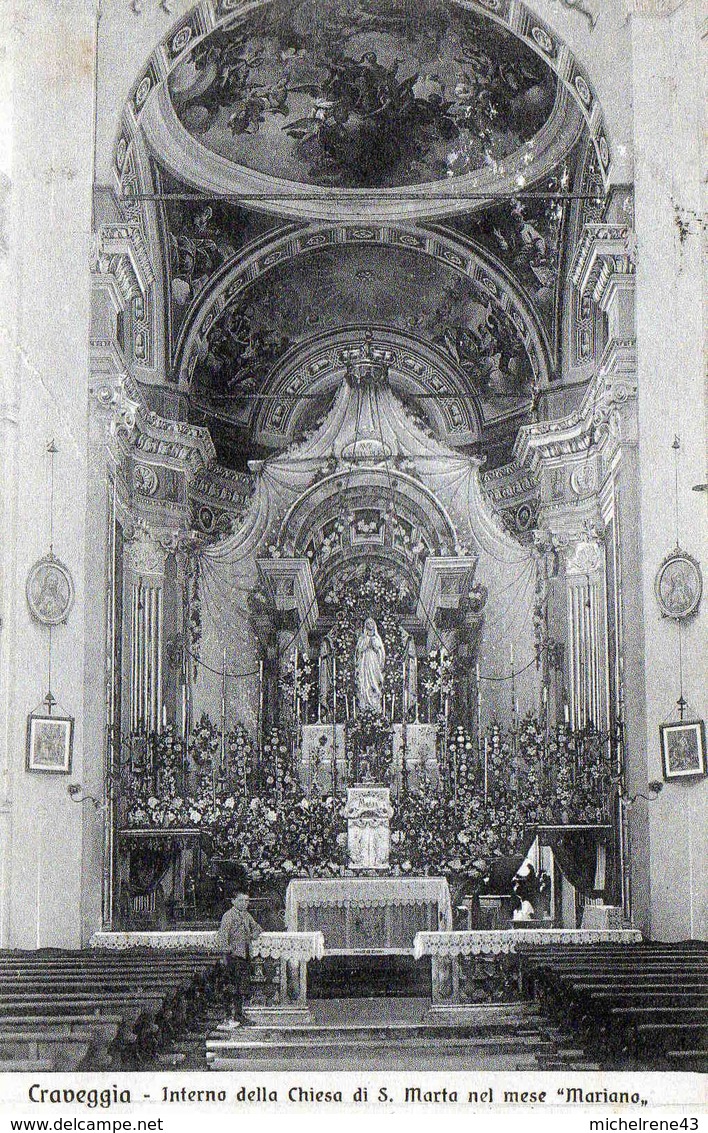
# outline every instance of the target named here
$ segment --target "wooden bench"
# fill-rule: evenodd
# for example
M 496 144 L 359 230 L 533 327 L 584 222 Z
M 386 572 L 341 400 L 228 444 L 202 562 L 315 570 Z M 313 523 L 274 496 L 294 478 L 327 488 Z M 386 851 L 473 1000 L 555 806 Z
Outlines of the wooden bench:
M 138 1067 L 155 1055 L 162 1040 L 188 1026 L 190 1013 L 225 993 L 229 977 L 221 954 L 205 950 L 165 954 L 143 949 L 122 953 L 87 951 L 0 952 L 0 1057 L 11 1068 L 24 1070 L 38 1064 L 64 1070 Z
M 69 1034 L 58 1034 L 49 1029 L 38 1030 L 4 1031 L 0 1032 L 0 1059 L 8 1060 L 41 1061 L 47 1057 L 57 1071 L 70 1072 L 80 1069 L 95 1044 L 95 1035 L 89 1030 L 76 1030 Z
M 708 1012 L 708 949 L 701 945 L 640 945 L 612 949 L 606 945 L 528 950 L 517 957 L 519 989 L 541 1001 L 557 1025 L 570 1027 L 605 1065 L 624 1067 L 636 1063 L 652 1067 L 667 1065 L 669 1047 L 675 1051 L 702 1049 Z

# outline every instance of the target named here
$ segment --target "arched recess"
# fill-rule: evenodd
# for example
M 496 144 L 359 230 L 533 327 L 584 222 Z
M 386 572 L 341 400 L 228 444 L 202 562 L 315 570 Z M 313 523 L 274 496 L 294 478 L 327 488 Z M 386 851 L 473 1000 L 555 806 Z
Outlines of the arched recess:
M 310 560 L 316 589 L 321 592 L 345 564 L 356 560 L 379 561 L 392 566 L 419 586 L 423 564 L 428 555 L 441 556 L 453 554 L 457 541 L 454 525 L 439 499 L 411 476 L 389 467 L 369 467 L 339 472 L 312 485 L 292 506 L 283 519 L 278 536 L 278 545 L 287 549 L 289 555 Z
M 386 367 L 390 386 L 408 401 L 423 398 L 418 407 L 437 435 L 444 436 L 454 446 L 471 444 L 479 440 L 485 425 L 483 407 L 470 379 L 441 352 L 415 335 L 377 326 L 355 326 L 320 335 L 289 350 L 268 377 L 263 387 L 264 400 L 254 402 L 250 426 L 254 442 L 267 447 L 286 447 L 301 432 L 300 423 L 307 412 L 310 398 L 327 399 L 341 383 L 346 373 L 348 363 L 358 361 L 368 349 L 375 361 Z
M 259 241 L 249 254 L 241 254 L 237 264 L 226 264 L 200 295 L 185 320 L 176 351 L 175 380 L 183 389 L 188 389 L 197 355 L 214 323 L 258 278 L 297 257 L 337 245 L 372 244 L 383 245 L 430 257 L 448 270 L 465 278 L 479 297 L 480 302 L 496 304 L 512 323 L 528 356 L 536 383 L 542 387 L 548 382 L 550 371 L 550 353 L 546 335 L 530 301 L 521 291 L 506 268 L 487 251 L 469 241 L 413 225 L 339 223 L 338 225 L 318 224 L 276 235 L 271 241 Z

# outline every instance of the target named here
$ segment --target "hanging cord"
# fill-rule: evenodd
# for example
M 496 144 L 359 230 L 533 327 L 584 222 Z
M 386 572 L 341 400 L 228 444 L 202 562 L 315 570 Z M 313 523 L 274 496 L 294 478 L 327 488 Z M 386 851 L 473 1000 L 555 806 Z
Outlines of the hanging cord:
M 679 435 L 675 435 L 672 447 L 674 454 L 674 493 L 675 497 L 674 501 L 675 521 L 675 543 L 677 550 L 679 547 L 679 467 L 678 463 L 681 444 Z
M 674 487 L 675 535 L 675 548 L 679 550 L 679 455 L 681 449 L 680 435 L 675 434 L 672 446 L 674 457 Z M 683 646 L 682 635 L 683 627 L 681 619 L 677 617 L 679 670 L 679 698 L 676 703 L 678 707 L 680 719 L 683 720 L 687 703 L 684 697 L 683 680 Z
M 53 559 L 54 541 L 54 463 L 55 455 L 58 450 L 53 437 L 46 449 L 50 457 L 49 478 L 49 557 Z M 48 631 L 48 661 L 47 665 L 48 675 L 48 687 L 45 702 L 50 716 L 55 702 L 52 692 L 52 661 L 53 627 L 49 624 Z

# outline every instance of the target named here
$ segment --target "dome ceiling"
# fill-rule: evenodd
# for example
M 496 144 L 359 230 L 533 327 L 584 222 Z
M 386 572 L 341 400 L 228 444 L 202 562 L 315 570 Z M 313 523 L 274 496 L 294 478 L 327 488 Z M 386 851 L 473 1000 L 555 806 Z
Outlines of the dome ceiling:
M 173 70 L 168 83 L 172 105 L 183 127 L 204 147 L 236 166 L 299 185 L 354 189 L 384 189 L 440 181 L 495 167 L 524 146 L 533 151 L 533 140 L 553 112 L 557 82 L 551 70 L 511 33 L 467 9 L 431 0 L 275 0 L 201 39 Z
M 137 82 L 116 148 L 116 171 L 127 196 L 140 190 L 161 203 L 154 212 L 163 241 L 168 381 L 180 392 L 181 413 L 210 429 L 221 461 L 239 468 L 304 436 L 327 411 L 365 334 L 386 365 L 394 390 L 420 421 L 455 447 L 486 455 L 489 468 L 509 459 L 515 436 L 557 371 L 566 204 L 584 153 L 594 145 L 603 174 L 609 163 L 601 112 L 589 85 L 566 46 L 522 4 L 495 0 L 258 0 L 237 7 L 228 0 L 203 0 L 174 27 Z

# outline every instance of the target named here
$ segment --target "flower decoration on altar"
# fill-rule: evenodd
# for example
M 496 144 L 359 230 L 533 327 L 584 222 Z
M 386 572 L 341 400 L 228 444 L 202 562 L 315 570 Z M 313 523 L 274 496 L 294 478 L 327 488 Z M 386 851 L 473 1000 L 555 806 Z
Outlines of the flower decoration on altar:
M 383 715 L 367 709 L 348 723 L 346 730 L 346 753 L 349 782 L 375 782 L 381 784 L 388 781 L 393 761 L 393 724 Z
M 207 854 L 239 861 L 250 879 L 266 881 L 302 875 L 337 876 L 347 867 L 346 826 L 343 797 L 306 795 L 297 771 L 297 751 L 290 736 L 274 727 L 264 735 L 260 749 L 244 725 L 238 722 L 224 737 L 206 715 L 200 718 L 187 744 L 167 726 L 159 735 L 130 738 L 131 762 L 118 786 L 119 821 L 124 830 L 192 829 L 202 831 Z M 401 872 L 463 877 L 471 892 L 487 876 L 494 857 L 523 853 L 535 825 L 594 824 L 610 822 L 616 798 L 609 738 L 590 729 L 575 732 L 563 724 L 552 728 L 529 715 L 511 733 L 494 724 L 480 740 L 462 724 L 450 724 L 446 763 L 440 784 L 420 775 L 412 791 L 404 783 L 394 799 L 391 823 L 391 863 Z M 353 763 L 363 752 L 368 761 L 368 779 L 382 782 L 392 763 L 393 726 L 387 718 L 370 712 L 351 720 L 346 736 L 350 783 L 359 775 Z

